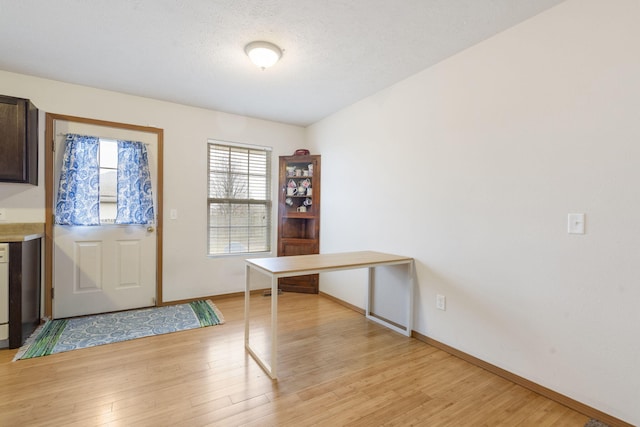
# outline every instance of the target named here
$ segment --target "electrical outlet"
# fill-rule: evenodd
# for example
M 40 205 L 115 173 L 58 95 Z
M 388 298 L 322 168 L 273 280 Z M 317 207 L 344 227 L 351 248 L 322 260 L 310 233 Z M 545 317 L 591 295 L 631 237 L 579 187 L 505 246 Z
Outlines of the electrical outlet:
M 440 310 L 446 310 L 446 297 L 443 295 L 437 294 L 436 299 L 436 308 Z
M 8 220 L 7 216 L 7 212 L 6 208 L 0 208 L 0 221 L 6 221 Z

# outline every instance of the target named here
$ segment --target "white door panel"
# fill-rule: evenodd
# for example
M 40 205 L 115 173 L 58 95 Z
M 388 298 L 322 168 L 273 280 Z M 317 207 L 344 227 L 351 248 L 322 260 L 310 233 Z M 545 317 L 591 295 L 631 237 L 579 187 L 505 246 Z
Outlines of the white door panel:
M 101 241 L 72 241 L 73 246 L 69 258 L 71 262 L 69 266 L 72 276 L 70 283 L 72 283 L 72 289 L 74 293 L 98 292 L 102 291 L 102 253 L 103 245 Z M 66 272 L 60 271 L 64 274 Z
M 143 307 L 155 305 L 155 233 L 147 231 L 147 226 L 135 226 L 112 225 L 101 227 L 86 226 L 80 227 L 54 226 L 55 237 L 55 317 L 58 318 Z

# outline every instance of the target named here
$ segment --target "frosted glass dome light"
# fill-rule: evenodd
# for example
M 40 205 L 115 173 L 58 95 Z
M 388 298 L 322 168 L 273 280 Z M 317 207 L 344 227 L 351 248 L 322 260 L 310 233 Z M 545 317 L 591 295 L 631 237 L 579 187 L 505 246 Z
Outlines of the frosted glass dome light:
M 282 56 L 282 50 L 277 46 L 269 42 L 261 41 L 254 41 L 245 46 L 245 52 L 254 64 L 264 70 L 274 65 Z

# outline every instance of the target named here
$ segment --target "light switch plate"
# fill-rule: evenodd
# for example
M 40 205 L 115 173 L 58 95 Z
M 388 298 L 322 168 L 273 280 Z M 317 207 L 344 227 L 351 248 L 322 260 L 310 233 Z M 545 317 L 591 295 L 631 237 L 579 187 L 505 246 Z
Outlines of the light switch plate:
M 0 208 L 0 221 L 6 221 L 8 220 L 7 216 L 7 212 L 6 208 Z
M 568 216 L 568 234 L 585 234 L 585 213 L 569 213 Z

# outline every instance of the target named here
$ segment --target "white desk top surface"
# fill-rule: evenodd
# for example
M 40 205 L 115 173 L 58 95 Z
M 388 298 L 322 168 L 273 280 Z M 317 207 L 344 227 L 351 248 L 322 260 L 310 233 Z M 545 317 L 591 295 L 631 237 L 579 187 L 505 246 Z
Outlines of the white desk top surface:
M 279 257 L 246 259 L 246 263 L 263 270 L 272 274 L 279 274 L 312 271 L 322 272 L 324 270 L 328 271 L 338 269 L 363 268 L 378 265 L 408 263 L 412 261 L 411 257 L 383 253 L 372 251 L 304 255 Z

